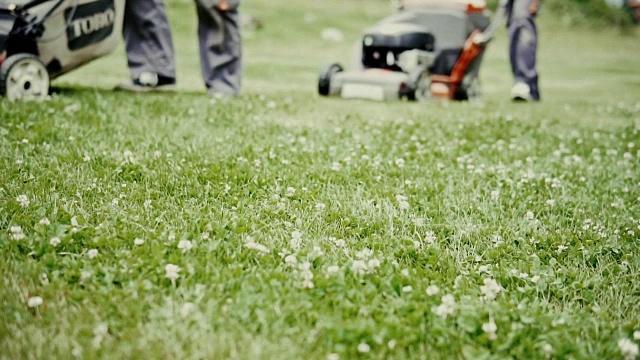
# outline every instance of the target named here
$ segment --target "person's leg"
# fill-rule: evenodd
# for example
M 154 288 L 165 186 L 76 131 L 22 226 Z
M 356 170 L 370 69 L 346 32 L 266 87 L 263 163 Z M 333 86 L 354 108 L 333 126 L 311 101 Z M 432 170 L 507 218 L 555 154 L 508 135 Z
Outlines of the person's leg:
M 123 34 L 127 56 L 128 64 L 134 83 L 153 87 L 157 85 L 170 85 L 175 84 L 175 72 L 174 51 L 170 29 L 163 0 L 126 0 L 123 27 Z
M 224 11 L 217 9 L 210 1 L 196 0 L 198 20 L 198 33 L 200 50 L 201 68 L 204 81 L 210 94 L 217 95 L 238 96 L 241 91 L 242 65 L 242 50 L 239 13 L 237 8 Z
M 540 100 L 538 85 L 538 74 L 536 66 L 537 40 L 537 30 L 535 24 L 534 17 L 527 12 L 532 0 L 514 1 L 514 11 L 513 15 L 509 20 L 510 57 L 512 70 L 516 84 L 525 83 L 529 88 L 529 95 L 532 100 Z

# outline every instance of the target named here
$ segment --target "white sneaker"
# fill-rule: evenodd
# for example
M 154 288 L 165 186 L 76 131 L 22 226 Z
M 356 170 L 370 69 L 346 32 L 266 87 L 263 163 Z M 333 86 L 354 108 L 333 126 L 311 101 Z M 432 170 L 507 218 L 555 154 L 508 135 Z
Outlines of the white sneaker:
M 530 88 L 526 83 L 521 82 L 517 82 L 512 88 L 511 93 L 511 97 L 513 101 L 530 101 L 531 99 Z
M 120 84 L 115 87 L 115 90 L 134 92 L 142 93 L 145 92 L 151 92 L 174 91 L 176 82 L 174 77 L 159 76 L 158 74 L 150 72 L 142 72 L 140 76 L 132 81 L 132 82 Z

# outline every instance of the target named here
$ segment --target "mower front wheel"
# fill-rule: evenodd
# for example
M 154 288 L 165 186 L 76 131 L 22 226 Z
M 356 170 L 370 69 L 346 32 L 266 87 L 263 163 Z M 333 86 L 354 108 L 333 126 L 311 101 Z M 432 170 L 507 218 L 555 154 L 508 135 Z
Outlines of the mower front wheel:
M 45 66 L 37 57 L 31 54 L 17 54 L 8 57 L 0 67 L 0 95 L 6 96 L 10 101 L 23 100 L 44 100 L 48 95 L 50 80 L 49 75 Z
M 415 100 L 423 102 L 431 100 L 432 96 L 431 91 L 431 75 L 428 70 L 424 68 L 421 68 L 416 70 L 409 75 L 409 87 L 411 90 L 407 97 L 408 100 Z
M 320 73 L 318 83 L 318 91 L 320 95 L 324 96 L 328 96 L 330 92 L 331 80 L 332 76 L 338 73 L 343 71 L 341 64 L 333 63 L 324 68 Z

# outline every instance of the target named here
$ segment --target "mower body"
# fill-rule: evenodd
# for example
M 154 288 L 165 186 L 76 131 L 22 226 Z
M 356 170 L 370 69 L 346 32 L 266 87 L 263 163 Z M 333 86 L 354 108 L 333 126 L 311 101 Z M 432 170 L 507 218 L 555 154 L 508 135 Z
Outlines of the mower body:
M 77 68 L 95 59 L 110 53 L 118 46 L 121 36 L 125 0 L 16 0 L 11 4 L 0 0 L 0 66 L 2 70 L 0 77 L 0 90 L 6 94 L 18 82 L 29 88 L 30 81 L 9 76 L 9 65 L 14 66 L 19 62 L 24 68 L 20 76 L 28 69 L 32 73 L 39 72 L 40 64 L 46 69 L 48 90 L 48 81 Z M 31 81 L 38 80 L 32 77 Z

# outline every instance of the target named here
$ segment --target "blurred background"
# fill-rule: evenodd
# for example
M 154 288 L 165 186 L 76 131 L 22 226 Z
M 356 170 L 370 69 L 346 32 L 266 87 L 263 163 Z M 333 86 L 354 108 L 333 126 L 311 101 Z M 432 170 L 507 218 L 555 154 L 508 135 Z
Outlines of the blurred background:
M 349 63 L 354 48 L 365 29 L 396 10 L 393 2 L 386 0 L 244 0 L 242 4 L 245 67 L 244 90 L 246 94 L 267 94 L 297 96 L 316 96 L 318 70 L 329 62 Z M 543 0 L 537 23 L 540 35 L 539 50 L 539 67 L 541 87 L 545 99 L 565 99 L 579 95 L 586 100 L 601 96 L 603 92 L 614 93 L 617 98 L 634 100 L 640 98 L 640 32 L 634 15 L 638 14 L 639 0 Z M 196 15 L 193 0 L 166 0 L 175 41 L 178 72 L 178 88 L 187 92 L 204 92 L 200 71 L 196 34 Z M 488 49 L 480 74 L 485 99 L 507 99 L 512 81 L 508 59 L 506 30 L 502 26 Z M 129 78 L 123 49 L 121 45 L 112 55 L 98 60 L 57 80 L 54 85 L 87 86 L 109 88 Z M 494 11 L 499 0 L 488 0 L 488 8 Z M 100 82 L 94 81 L 97 74 Z

